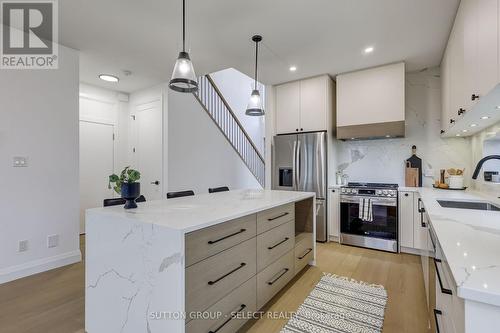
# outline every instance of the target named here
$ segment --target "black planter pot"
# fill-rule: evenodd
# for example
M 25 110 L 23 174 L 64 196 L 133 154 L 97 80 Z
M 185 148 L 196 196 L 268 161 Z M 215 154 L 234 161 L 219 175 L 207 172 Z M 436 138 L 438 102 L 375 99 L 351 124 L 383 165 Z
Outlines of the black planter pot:
M 121 187 L 121 194 L 122 198 L 126 200 L 126 202 L 124 208 L 127 209 L 137 208 L 137 205 L 135 201 L 140 195 L 140 183 L 123 183 Z

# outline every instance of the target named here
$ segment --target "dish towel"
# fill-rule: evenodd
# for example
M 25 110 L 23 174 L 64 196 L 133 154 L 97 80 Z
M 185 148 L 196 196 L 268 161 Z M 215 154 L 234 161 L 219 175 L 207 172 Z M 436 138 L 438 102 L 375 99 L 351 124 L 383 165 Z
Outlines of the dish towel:
M 371 222 L 373 221 L 372 200 L 369 198 L 360 198 L 359 209 L 359 218 L 364 221 Z

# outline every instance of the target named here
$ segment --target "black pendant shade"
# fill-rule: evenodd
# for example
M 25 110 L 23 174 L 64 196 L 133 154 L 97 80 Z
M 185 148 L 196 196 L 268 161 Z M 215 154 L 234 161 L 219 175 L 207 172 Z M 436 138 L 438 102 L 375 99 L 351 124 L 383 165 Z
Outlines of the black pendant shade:
M 194 68 L 188 53 L 185 50 L 185 0 L 182 0 L 182 11 L 183 15 L 182 20 L 182 50 L 179 55 L 175 64 L 171 79 L 169 83 L 169 86 L 172 90 L 185 93 L 192 93 L 198 91 L 198 85 Z
M 265 113 L 263 107 L 262 99 L 259 90 L 257 89 L 258 67 L 258 43 L 262 41 L 262 36 L 258 35 L 254 35 L 251 40 L 256 43 L 255 64 L 255 68 L 254 87 L 249 100 L 245 114 L 249 116 L 263 116 Z

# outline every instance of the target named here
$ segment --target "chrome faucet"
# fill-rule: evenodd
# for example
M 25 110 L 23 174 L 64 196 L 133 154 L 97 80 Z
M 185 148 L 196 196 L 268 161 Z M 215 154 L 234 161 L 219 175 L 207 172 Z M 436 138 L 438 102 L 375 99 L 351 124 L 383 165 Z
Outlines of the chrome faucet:
M 472 179 L 477 179 L 478 176 L 483 164 L 487 161 L 492 159 L 496 159 L 500 160 L 500 155 L 489 155 L 480 160 L 477 165 L 473 174 Z

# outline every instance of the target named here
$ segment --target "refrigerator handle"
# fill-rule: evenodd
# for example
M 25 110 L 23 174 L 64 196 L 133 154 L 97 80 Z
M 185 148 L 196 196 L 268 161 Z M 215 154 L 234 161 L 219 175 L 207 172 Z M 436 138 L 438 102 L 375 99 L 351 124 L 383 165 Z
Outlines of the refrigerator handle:
M 297 190 L 297 140 L 295 140 L 293 144 L 293 157 L 292 162 L 293 168 L 292 173 L 293 171 L 293 189 L 296 190 Z
M 295 167 L 296 173 L 296 181 L 297 191 L 300 187 L 300 177 L 301 175 L 300 164 L 301 155 L 300 157 L 301 141 L 299 140 L 297 140 L 296 159 L 296 163 Z

